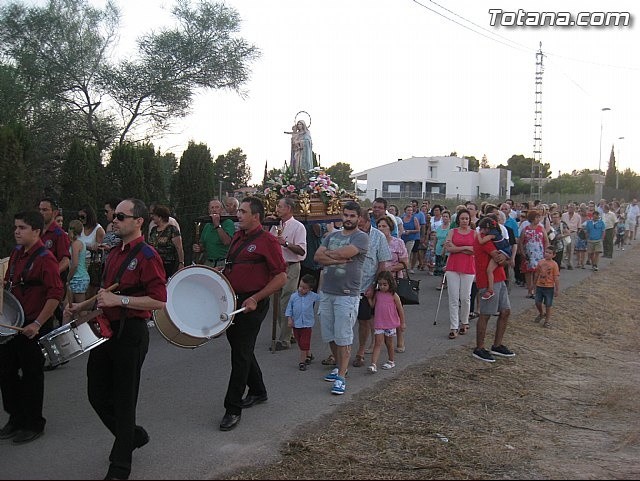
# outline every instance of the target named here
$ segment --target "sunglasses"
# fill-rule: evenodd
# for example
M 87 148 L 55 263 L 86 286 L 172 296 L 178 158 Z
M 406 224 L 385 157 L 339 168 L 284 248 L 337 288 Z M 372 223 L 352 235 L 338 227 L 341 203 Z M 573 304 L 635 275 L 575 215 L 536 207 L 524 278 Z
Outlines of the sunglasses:
M 81 219 L 86 219 L 86 215 L 78 215 L 78 218 Z
M 136 218 L 136 216 L 122 213 L 117 213 L 113 216 L 119 221 L 123 221 L 128 218 Z

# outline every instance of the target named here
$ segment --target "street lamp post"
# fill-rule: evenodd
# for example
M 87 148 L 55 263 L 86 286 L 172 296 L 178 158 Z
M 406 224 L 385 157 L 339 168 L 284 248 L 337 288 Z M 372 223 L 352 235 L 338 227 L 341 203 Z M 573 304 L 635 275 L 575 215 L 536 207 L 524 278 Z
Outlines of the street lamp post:
M 599 161 L 598 170 L 598 174 L 601 174 L 601 168 L 602 150 L 602 146 L 603 126 L 603 112 L 607 111 L 611 111 L 611 108 L 605 107 L 601 109 L 601 123 L 600 140 Z
M 618 151 L 618 158 L 616 164 L 616 191 L 619 187 L 619 180 L 620 160 L 620 146 L 619 144 Z M 624 140 L 625 138 L 623 135 L 622 137 L 618 137 L 618 140 Z

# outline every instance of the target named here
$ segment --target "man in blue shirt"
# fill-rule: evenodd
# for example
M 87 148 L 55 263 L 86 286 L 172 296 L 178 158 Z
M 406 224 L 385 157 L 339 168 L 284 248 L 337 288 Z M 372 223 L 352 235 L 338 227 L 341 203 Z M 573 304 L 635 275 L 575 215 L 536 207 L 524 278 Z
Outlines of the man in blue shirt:
M 603 241 L 605 233 L 605 224 L 600 218 L 600 214 L 596 209 L 593 213 L 593 219 L 586 222 L 584 227 L 587 234 L 587 253 L 592 266 L 593 271 L 598 271 L 598 262 L 600 254 L 603 252 Z

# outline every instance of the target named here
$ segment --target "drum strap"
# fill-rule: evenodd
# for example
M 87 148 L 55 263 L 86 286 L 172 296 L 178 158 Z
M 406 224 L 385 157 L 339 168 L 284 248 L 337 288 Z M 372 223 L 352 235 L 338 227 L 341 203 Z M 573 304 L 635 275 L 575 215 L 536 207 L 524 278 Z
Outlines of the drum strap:
M 22 271 L 20 275 L 19 282 L 16 283 L 14 277 L 15 271 L 15 267 L 16 259 L 12 258 L 9 275 L 10 284 L 9 285 L 9 292 L 14 285 L 20 285 L 24 293 L 25 288 L 29 286 L 36 285 L 41 285 L 42 281 L 38 279 L 35 279 L 27 281 L 23 280 L 28 273 L 36 257 L 40 255 L 47 247 L 41 246 L 35 250 L 29 258 Z
M 259 232 L 253 235 L 248 237 L 239 247 L 232 251 L 232 247 L 233 248 L 237 242 L 232 243 L 229 249 L 230 254 L 228 254 L 225 264 L 225 269 L 231 269 L 233 264 L 258 264 L 266 262 L 262 259 L 251 260 L 237 261 L 235 260 L 242 250 L 246 247 L 253 241 L 263 234 L 265 232 L 261 229 Z
M 120 266 L 113 282 L 119 284 L 122 276 L 128 266 L 146 244 L 145 242 L 140 242 L 132 248 L 122 264 Z M 126 306 L 122 306 L 121 311 L 119 331 L 117 337 L 120 338 L 123 331 L 123 327 L 126 319 L 127 310 Z M 138 291 L 143 286 L 134 286 L 132 287 L 118 292 L 122 293 L 132 293 Z M 109 268 L 105 267 L 101 283 L 104 289 L 105 276 L 108 269 Z

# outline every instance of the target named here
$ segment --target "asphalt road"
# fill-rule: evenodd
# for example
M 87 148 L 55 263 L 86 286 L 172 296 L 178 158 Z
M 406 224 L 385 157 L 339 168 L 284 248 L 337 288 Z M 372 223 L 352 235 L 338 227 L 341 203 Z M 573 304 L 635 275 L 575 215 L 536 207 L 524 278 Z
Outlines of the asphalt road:
M 223 335 L 194 350 L 179 348 L 167 342 L 154 327 L 150 331 L 150 348 L 143 369 L 137 421 L 149 431 L 151 440 L 147 446 L 134 452 L 132 479 L 214 479 L 233 469 L 278 460 L 280 445 L 298 428 L 336 410 L 363 389 L 396 375 L 413 364 L 443 354 L 449 349 L 466 345 L 469 350 L 470 362 L 480 362 L 472 358 L 470 347 L 475 337 L 475 321 L 468 335 L 449 340 L 447 293 L 443 293 L 437 326 L 433 325 L 438 300 L 440 279 L 420 272 L 414 276 L 421 280 L 421 305 L 406 307 L 407 328 L 406 353 L 396 354 L 396 368 L 372 375 L 365 368 L 351 368 L 347 377 L 347 393 L 342 396 L 330 395 L 331 384 L 322 380 L 328 369 L 319 362 L 328 352 L 319 335 L 319 329 L 313 334 L 312 345 L 316 359 L 306 372 L 298 371 L 298 347 L 274 353 L 269 352 L 271 329 L 271 313 L 266 317 L 255 349 L 268 388 L 269 402 L 244 410 L 241 422 L 234 431 L 220 432 L 217 426 L 224 413 L 223 402 L 230 370 L 229 347 Z M 88 403 L 86 391 L 86 364 L 89 354 L 85 354 L 45 375 L 44 415 L 47 419 L 45 435 L 30 444 L 18 446 L 7 440 L 0 440 L 0 479 L 103 479 L 108 467 L 108 457 L 113 438 L 97 417 Z M 561 270 L 561 285 L 563 289 L 580 282 L 593 273 L 590 269 L 569 271 Z M 511 295 L 512 308 L 516 312 L 533 306 L 533 301 L 525 298 L 526 289 L 514 286 Z M 0 427 L 9 419 L 3 410 L 0 414 Z M 611 261 L 603 258 L 600 268 L 607 268 Z M 614 251 L 614 260 L 624 252 Z M 504 342 L 509 345 L 509 331 Z

